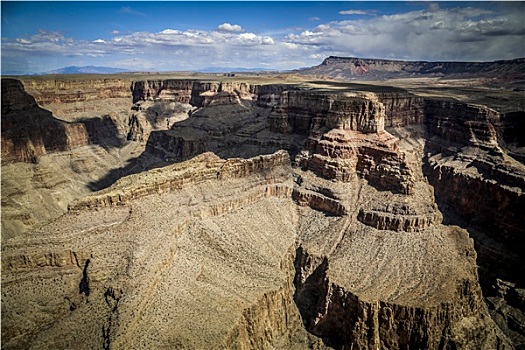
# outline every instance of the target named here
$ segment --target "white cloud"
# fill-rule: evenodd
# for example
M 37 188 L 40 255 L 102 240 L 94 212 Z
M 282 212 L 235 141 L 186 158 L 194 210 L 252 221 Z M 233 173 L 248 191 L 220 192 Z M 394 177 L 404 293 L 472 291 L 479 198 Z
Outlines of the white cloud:
M 16 38 L 2 38 L 2 66 L 6 69 L 35 69 L 28 61 L 36 61 L 57 67 L 57 62 L 64 62 L 63 66 L 76 64 L 81 59 L 94 65 L 114 65 L 124 68 L 148 70 L 156 68 L 165 70 L 194 69 L 210 66 L 211 62 L 225 61 L 233 67 L 250 67 L 267 66 L 279 69 L 287 69 L 319 64 L 322 59 L 330 55 L 420 60 L 483 60 L 510 59 L 523 56 L 525 49 L 523 39 L 525 32 L 522 15 L 525 4 L 519 3 L 510 11 L 499 13 L 470 7 L 446 9 L 434 8 L 391 15 L 322 23 L 297 32 L 292 30 L 261 34 L 244 31 L 240 26 L 227 23 L 222 23 L 223 30 L 179 30 L 167 28 L 157 32 L 137 32 L 126 34 L 114 32 L 111 37 L 80 40 L 66 37 L 60 33 L 41 30 L 31 36 Z
M 357 10 L 342 10 L 344 11 L 339 11 L 339 14 L 344 15 L 367 15 L 368 13 L 367 11 Z
M 160 34 L 178 34 L 182 33 L 178 30 L 166 29 L 162 31 L 161 30 Z
M 317 52 L 336 55 L 357 55 L 363 57 L 394 58 L 420 60 L 485 60 L 510 59 L 523 56 L 525 45 L 523 38 L 525 34 L 522 15 L 517 11 L 500 14 L 487 10 L 469 7 L 463 8 L 442 9 L 432 6 L 430 10 L 415 11 L 364 19 L 336 21 L 320 25 L 312 30 L 306 30 L 297 34 L 289 34 L 286 38 L 287 42 L 315 47 Z
M 243 30 L 241 26 L 239 25 L 233 25 L 229 23 L 222 23 L 224 24 L 220 24 L 217 28 L 218 30 L 226 32 L 242 32 Z

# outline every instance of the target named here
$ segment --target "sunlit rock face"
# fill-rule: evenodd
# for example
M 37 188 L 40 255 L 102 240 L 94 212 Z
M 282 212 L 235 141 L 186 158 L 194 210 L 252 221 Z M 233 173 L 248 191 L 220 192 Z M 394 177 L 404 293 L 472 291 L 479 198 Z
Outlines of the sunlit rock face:
M 409 348 L 442 349 L 511 349 L 523 343 L 523 226 L 525 170 L 519 159 L 522 137 L 515 132 L 520 111 L 502 113 L 481 105 L 418 96 L 407 92 L 333 87 L 228 79 L 123 79 L 57 81 L 3 80 L 2 89 L 2 214 L 2 346 L 7 349 L 52 348 L 156 349 L 161 348 L 202 349 L 386 349 Z

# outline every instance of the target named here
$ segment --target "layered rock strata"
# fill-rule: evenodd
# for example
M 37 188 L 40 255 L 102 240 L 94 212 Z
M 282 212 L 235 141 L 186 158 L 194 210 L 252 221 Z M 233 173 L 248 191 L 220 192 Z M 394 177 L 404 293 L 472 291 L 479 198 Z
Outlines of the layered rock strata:
M 257 85 L 239 82 L 228 82 L 184 80 L 174 79 L 172 80 L 156 80 L 137 81 L 133 82 L 131 87 L 133 98 L 133 103 L 143 100 L 150 100 L 165 99 L 177 102 L 188 103 L 194 106 L 202 106 L 206 99 L 203 93 L 208 92 L 212 93 L 229 92 L 234 92 L 244 98 L 252 98 L 257 92 Z
M 54 152 L 67 151 L 90 143 L 88 131 L 84 124 L 64 122 L 53 117 L 51 113 L 39 107 L 33 97 L 25 92 L 23 85 L 18 80 L 10 79 L 2 79 L 2 162 L 38 162 L 38 158 L 43 155 Z
M 248 160 L 221 160 L 212 155 L 204 155 L 186 163 L 137 175 L 126 182 L 119 182 L 98 197 L 88 197 L 56 222 L 2 245 L 3 294 L 2 331 L 3 345 L 6 349 L 47 347 L 70 348 L 101 348 L 121 349 L 170 347 L 197 348 L 235 348 L 244 349 L 325 347 L 304 330 L 291 295 L 295 224 L 291 195 L 290 162 L 285 152 L 270 156 Z M 112 205 L 95 198 L 121 198 L 132 182 L 139 184 L 135 195 Z M 158 191 L 161 183 L 180 183 L 168 191 Z M 247 217 L 258 218 L 256 222 L 245 221 Z M 49 300 L 44 305 L 38 302 L 44 299 Z
M 302 74 L 321 76 L 327 76 L 342 79 L 383 80 L 395 78 L 448 76 L 453 77 L 491 77 L 510 76 L 517 80 L 523 77 L 523 69 L 525 62 L 523 58 L 490 62 L 438 62 L 416 61 L 403 61 L 376 59 L 371 59 L 352 57 L 342 57 L 330 56 L 323 61 L 320 65 L 309 68 L 305 68 L 297 71 Z
M 505 153 L 521 141 L 508 127 L 516 124 L 492 109 L 450 101 L 425 100 L 408 94 L 338 92 L 284 85 L 260 85 L 237 82 L 174 80 L 138 80 L 131 85 L 133 103 L 126 130 L 129 140 L 147 141 L 146 150 L 137 160 L 150 167 L 163 167 L 119 178 L 111 187 L 76 200 L 66 196 L 60 206 L 70 204 L 68 213 L 44 226 L 12 236 L 2 247 L 2 334 L 4 348 L 99 348 L 112 349 L 179 348 L 296 349 L 406 348 L 512 349 L 512 345 L 498 327 L 502 327 L 519 347 L 523 326 L 523 302 L 521 218 L 523 179 L 522 165 Z M 90 140 L 108 144 L 109 125 L 122 123 L 110 115 L 95 122 L 83 123 Z M 71 160 L 80 174 L 89 174 L 90 161 Z M 480 280 L 491 309 L 489 316 L 482 297 L 476 264 L 480 265 Z
M 44 106 L 58 103 L 65 104 L 76 102 L 97 101 L 115 98 L 129 98 L 130 80 L 123 78 L 99 78 L 95 77 L 91 78 L 76 78 L 44 77 L 34 78 L 22 78 L 25 88 L 36 100 L 39 105 Z
M 44 223 L 63 214 L 66 210 L 69 202 L 92 191 L 91 184 L 104 178 L 113 169 L 122 167 L 135 152 L 134 145 L 124 144 L 115 117 L 110 115 L 94 116 L 85 119 L 72 117 L 67 118 L 78 122 L 68 122 L 55 117 L 54 113 L 40 107 L 34 97 L 27 93 L 20 80 L 2 78 L 2 241 L 15 236 L 34 226 Z M 31 86 L 28 81 L 24 79 L 24 84 Z M 34 83 L 43 88 L 37 84 L 40 80 L 36 79 Z M 68 105 L 67 101 L 59 104 Z M 68 84 L 64 89 L 71 88 Z M 105 83 L 99 80 L 98 84 Z M 65 91 L 54 92 L 58 94 Z
M 437 211 L 435 206 L 428 207 L 417 210 L 405 203 L 386 203 L 383 205 L 375 207 L 368 210 L 360 209 L 357 219 L 362 223 L 380 230 L 401 231 L 410 232 L 423 230 L 436 224 L 441 221 L 441 216 Z
M 306 134 L 325 126 L 330 129 L 339 128 L 367 133 L 376 133 L 384 130 L 384 107 L 374 101 L 376 95 L 370 94 L 343 93 L 333 94 L 311 91 L 302 91 L 286 91 L 281 94 L 280 101 L 268 118 L 268 123 L 270 130 L 282 133 L 293 133 Z
M 300 210 L 299 238 L 295 264 L 295 300 L 306 328 L 331 347 L 338 349 L 367 348 L 462 348 L 509 349 L 513 346 L 490 317 L 483 300 L 476 269 L 476 253 L 466 231 L 458 227 L 444 226 L 441 222 L 441 214 L 433 203 L 432 189 L 423 182 L 417 182 L 413 194 L 384 194 L 370 186 L 362 179 L 356 178 L 350 183 L 339 183 L 332 197 L 348 209 L 344 214 L 329 216 L 320 215 L 309 209 Z M 320 182 L 320 178 L 310 176 L 307 171 L 300 187 L 310 186 L 309 181 Z
M 425 109 L 425 99 L 421 97 L 408 93 L 396 92 L 390 93 L 377 93 L 378 99 L 385 107 L 385 127 L 401 127 L 409 125 L 420 125 L 424 123 Z
M 491 301 L 493 315 L 500 320 L 499 324 L 514 340 L 517 344 L 524 344 L 525 309 L 519 306 L 515 307 L 511 313 L 518 316 L 510 318 L 502 316 L 508 302 L 497 281 L 505 281 L 517 288 L 525 285 L 522 270 L 525 265 L 521 252 L 525 249 L 524 232 L 525 222 L 522 213 L 525 209 L 525 168 L 523 164 L 512 158 L 505 151 L 505 142 L 500 140 L 500 136 L 505 134 L 505 123 L 498 112 L 482 106 L 448 102 L 427 101 L 427 111 L 428 141 L 426 150 L 428 158 L 424 169 L 429 181 L 435 188 L 437 202 L 445 213 L 448 221 L 460 224 L 468 229 L 474 239 L 478 257 L 480 280 L 484 293 Z

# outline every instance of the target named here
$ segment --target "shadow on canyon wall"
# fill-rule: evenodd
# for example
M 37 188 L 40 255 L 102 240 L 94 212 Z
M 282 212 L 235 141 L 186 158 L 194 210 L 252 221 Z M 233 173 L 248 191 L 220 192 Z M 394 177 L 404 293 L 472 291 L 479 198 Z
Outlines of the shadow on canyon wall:
M 308 83 L 322 86 L 327 87 L 334 91 L 344 92 L 348 92 L 363 91 L 377 93 L 408 93 L 408 91 L 404 89 L 397 87 L 378 85 L 369 84 L 361 83 L 354 83 L 342 81 L 333 81 L 313 80 Z
M 3 78 L 2 83 L 2 121 L 1 125 L 2 139 L 2 154 L 3 160 L 28 162 L 37 163 L 40 156 L 49 153 L 67 151 L 73 148 L 93 144 L 100 145 L 106 149 L 122 147 L 124 143 L 119 136 L 118 128 L 114 120 L 108 115 L 100 117 L 84 118 L 76 122 L 68 122 L 55 118 L 51 112 L 39 106 L 32 95 L 27 93 L 19 80 Z
M 108 187 L 121 177 L 187 160 L 206 152 L 212 152 L 222 158 L 249 158 L 272 153 L 282 149 L 288 151 L 292 160 L 298 152 L 307 135 L 284 135 L 271 132 L 267 130 L 267 117 L 272 109 L 249 106 L 233 105 L 235 106 L 220 106 L 207 109 L 203 108 L 199 111 L 194 113 L 187 119 L 174 123 L 169 130 L 155 130 L 150 133 L 145 150 L 141 155 L 131 160 L 124 167 L 113 170 L 101 179 L 90 183 L 89 187 L 95 191 Z M 219 114 L 213 114 L 218 110 Z M 262 132 L 264 136 L 259 137 Z
M 2 120 L 1 124 L 2 142 L 2 161 L 17 161 L 37 163 L 40 156 L 50 152 L 67 151 L 74 143 L 84 143 L 88 141 L 83 139 L 82 130 L 74 123 L 68 123 L 54 118 L 51 112 L 38 106 L 34 98 L 26 92 L 21 82 L 14 79 L 2 79 Z M 69 134 L 78 136 L 69 137 Z
M 115 148 L 121 148 L 125 143 L 122 137 L 119 137 L 119 130 L 114 120 L 109 115 L 105 115 L 101 117 L 87 118 L 82 118 L 77 122 L 84 124 L 88 133 L 90 144 L 98 144 L 106 149 Z
M 523 328 L 525 321 L 525 275 L 522 270 L 525 265 L 525 215 L 525 201 L 521 192 L 523 188 L 523 180 L 506 169 L 511 160 L 500 152 L 502 148 L 512 156 L 512 149 L 523 146 L 523 139 L 515 128 L 522 129 L 524 125 L 523 112 L 500 118 L 501 125 L 494 125 L 494 133 L 498 133 L 498 146 L 473 148 L 468 137 L 471 131 L 461 130 L 471 122 L 468 120 L 464 125 L 442 124 L 440 128 L 436 128 L 440 121 L 432 115 L 432 111 L 426 111 L 426 140 L 424 152 L 423 173 L 434 189 L 436 203 L 443 215 L 443 224 L 448 225 L 456 225 L 466 229 L 473 240 L 477 256 L 478 273 L 481 288 L 492 317 L 498 325 L 513 341 L 517 349 L 525 349 L 525 332 Z M 468 163 L 465 169 L 457 169 L 451 161 L 458 159 Z M 523 162 L 523 158 L 515 157 L 516 160 Z M 441 131 L 440 136 L 433 131 Z M 458 141 L 457 135 L 464 137 Z

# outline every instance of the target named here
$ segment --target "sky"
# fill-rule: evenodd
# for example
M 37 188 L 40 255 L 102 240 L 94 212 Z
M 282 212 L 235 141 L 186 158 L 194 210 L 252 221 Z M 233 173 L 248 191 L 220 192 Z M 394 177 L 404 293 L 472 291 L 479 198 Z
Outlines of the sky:
M 138 71 L 184 71 L 220 67 L 286 70 L 317 65 L 329 56 L 437 61 L 489 61 L 525 57 L 525 2 L 390 2 L 370 1 L 354 2 L 332 1 L 303 1 L 283 2 L 245 1 L 143 2 L 134 1 L 120 2 L 49 2 L 1 1 L 1 74 L 25 74 L 40 73 L 68 66 L 106 66 Z

